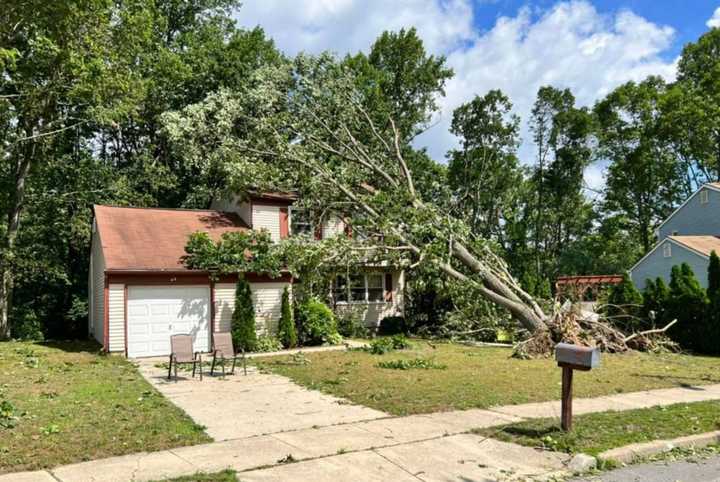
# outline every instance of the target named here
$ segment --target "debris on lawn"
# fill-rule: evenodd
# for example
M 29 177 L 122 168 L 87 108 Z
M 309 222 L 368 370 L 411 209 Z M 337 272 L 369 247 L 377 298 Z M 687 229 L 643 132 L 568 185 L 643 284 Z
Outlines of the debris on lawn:
M 535 333 L 529 338 L 519 343 L 514 347 L 513 356 L 519 358 L 525 359 L 551 356 L 556 344 L 561 342 L 600 348 L 602 352 L 619 353 L 635 350 L 647 352 L 664 351 L 678 351 L 678 344 L 669 339 L 664 333 L 678 321 L 674 320 L 663 327 L 629 334 L 625 333 L 610 320 L 596 313 L 581 310 L 579 306 L 567 302 L 555 310 L 547 324 L 549 329 Z

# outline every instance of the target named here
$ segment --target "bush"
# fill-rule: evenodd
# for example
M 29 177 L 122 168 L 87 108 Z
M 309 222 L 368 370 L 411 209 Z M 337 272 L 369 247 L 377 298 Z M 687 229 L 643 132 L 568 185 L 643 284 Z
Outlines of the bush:
M 396 335 L 391 337 L 379 338 L 372 341 L 367 349 L 371 353 L 381 355 L 396 350 L 401 350 L 410 348 L 413 345 L 402 335 Z
M 33 341 L 44 341 L 44 334 L 42 324 L 35 311 L 28 309 L 24 309 L 15 311 L 11 320 L 11 334 L 14 339 Z
M 662 278 L 659 277 L 654 281 L 650 279 L 646 280 L 646 285 L 643 294 L 643 317 L 648 320 L 652 321 L 654 325 L 659 326 L 669 322 L 665 313 L 667 304 L 670 294 L 669 289 Z
M 667 320 L 677 319 L 678 323 L 670 329 L 669 335 L 685 349 L 702 349 L 703 326 L 709 303 L 706 292 L 701 286 L 691 268 L 686 262 L 681 265 L 673 267 L 671 272 L 670 295 L 667 304 Z
M 440 364 L 431 359 L 420 358 L 410 359 L 411 360 L 403 359 L 377 362 L 376 366 L 379 368 L 404 370 L 415 369 L 446 369 L 448 365 Z
M 278 337 L 270 335 L 263 335 L 258 337 L 256 343 L 256 352 L 273 352 L 282 350 L 283 345 Z
M 252 300 L 252 295 L 250 285 L 242 276 L 238 281 L 236 288 L 235 305 L 232 317 L 231 328 L 233 343 L 236 350 L 244 349 L 247 353 L 257 350 L 257 340 L 255 318 L 255 312 Z
M 337 316 L 338 331 L 341 336 L 352 338 L 363 338 L 369 336 L 369 330 L 362 318 L 360 311 L 351 307 L 347 307 L 340 311 L 340 312 Z
M 621 282 L 611 288 L 608 298 L 608 305 L 606 309 L 606 315 L 613 319 L 614 323 L 620 327 L 628 331 L 634 331 L 642 327 L 643 296 L 637 289 L 627 273 L 625 273 Z
M 405 318 L 400 316 L 390 316 L 383 318 L 380 322 L 378 330 L 378 335 L 388 335 L 407 334 L 407 324 Z
M 288 288 L 286 287 L 284 290 L 282 297 L 281 310 L 281 316 L 278 328 L 278 336 L 282 345 L 286 348 L 294 348 L 297 344 L 297 334 L 292 312 Z
M 329 344 L 333 343 L 337 344 L 339 335 L 337 331 L 337 327 L 335 317 L 330 308 L 317 298 L 311 297 L 297 307 L 297 317 L 301 342 L 305 345 L 319 345 L 325 343 Z

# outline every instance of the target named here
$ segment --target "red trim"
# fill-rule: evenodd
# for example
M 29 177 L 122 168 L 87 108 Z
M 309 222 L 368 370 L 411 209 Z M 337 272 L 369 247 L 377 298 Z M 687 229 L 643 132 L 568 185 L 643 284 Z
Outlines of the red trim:
M 348 238 L 352 238 L 353 236 L 352 226 L 346 223 L 344 229 L 345 234 Z
M 209 348 L 212 350 L 214 338 L 215 326 L 215 284 L 211 279 L 210 284 L 210 340 L 210 344 Z
M 389 302 L 393 301 L 393 280 L 392 273 L 385 273 L 385 301 Z
M 318 240 L 322 240 L 323 238 L 323 226 L 322 224 L 318 224 L 316 227 L 314 234 L 315 239 Z
M 288 208 L 286 207 L 280 207 L 279 212 L 279 230 L 281 239 L 285 239 L 289 237 L 289 229 Z
M 292 200 L 275 199 L 253 198 L 250 202 L 258 205 L 287 207 L 293 204 Z
M 104 295 L 103 332 L 103 347 L 104 351 L 109 352 L 109 278 L 106 273 L 104 276 Z
M 128 357 L 128 286 L 126 283 L 124 286 L 124 336 L 125 356 Z
M 174 273 L 141 272 L 137 273 L 109 273 L 105 276 L 113 283 L 121 283 L 127 285 L 210 285 L 211 279 L 209 274 L 188 272 L 182 273 Z M 248 281 L 257 283 L 260 282 L 290 282 L 292 277 L 289 273 L 285 273 L 276 278 L 268 276 L 248 272 L 245 276 Z M 233 283 L 237 282 L 237 275 L 220 275 L 214 282 Z

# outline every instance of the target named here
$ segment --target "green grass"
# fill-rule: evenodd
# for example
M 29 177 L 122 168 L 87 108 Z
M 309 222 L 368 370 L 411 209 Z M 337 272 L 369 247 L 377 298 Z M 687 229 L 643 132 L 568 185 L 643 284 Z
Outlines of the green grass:
M 12 409 L 0 413 L 0 473 L 43 468 L 93 459 L 142 451 L 152 451 L 210 441 L 204 430 L 147 383 L 132 364 L 122 357 L 100 355 L 96 344 L 87 342 L 65 342 L 57 344 L 42 344 L 7 342 L 0 344 L 0 405 L 4 399 Z
M 214 473 L 199 473 L 194 475 L 170 479 L 165 479 L 164 482 L 237 482 L 236 472 L 232 470 L 225 470 L 225 471 Z
M 571 453 L 581 452 L 595 455 L 606 450 L 632 444 L 679 437 L 712 431 L 720 429 L 720 401 L 709 401 L 616 412 L 605 412 L 578 416 L 574 418 L 573 430 L 567 434 L 561 430 L 557 419 L 541 419 L 473 431 L 486 436 L 523 445 Z
M 364 351 L 309 353 L 301 358 L 308 363 L 299 363 L 297 357 L 281 357 L 253 360 L 260 368 L 287 376 L 304 386 L 348 399 L 352 402 L 399 415 L 496 406 L 558 399 L 560 394 L 561 371 L 552 359 L 524 360 L 510 358 L 511 351 L 507 348 L 487 347 L 472 347 L 455 344 L 430 344 L 420 340 L 413 340 L 413 347 L 408 350 L 395 351 L 382 355 L 374 355 Z M 587 397 L 686 385 L 720 383 L 720 358 L 670 354 L 603 354 L 600 368 L 587 372 L 577 372 L 575 378 L 574 397 Z M 377 366 L 380 361 L 412 360 L 417 358 L 426 359 L 447 367 L 441 370 L 410 369 L 406 370 L 389 370 Z

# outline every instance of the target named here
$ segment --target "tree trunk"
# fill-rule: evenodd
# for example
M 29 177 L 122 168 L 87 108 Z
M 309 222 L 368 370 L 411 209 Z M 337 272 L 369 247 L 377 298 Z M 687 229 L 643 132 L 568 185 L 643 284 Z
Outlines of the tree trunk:
M 8 214 L 7 230 L 3 244 L 2 260 L 0 262 L 0 340 L 6 340 L 10 338 L 9 314 L 11 309 L 12 295 L 14 276 L 13 269 L 15 244 L 20 224 L 20 218 L 24 204 L 26 181 L 30 168 L 35 149 L 34 141 L 28 141 L 31 143 L 17 163 L 15 178 L 15 185 L 12 204 Z

